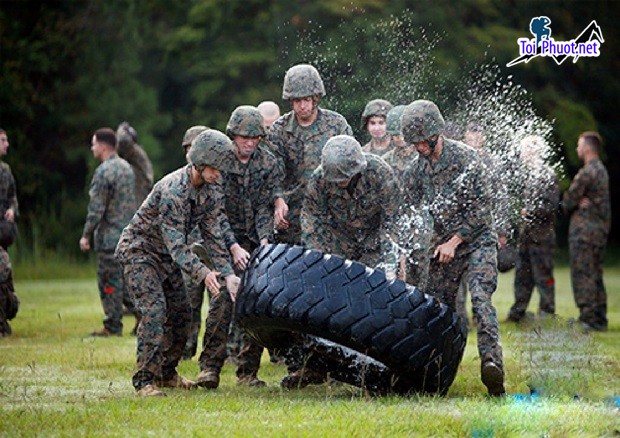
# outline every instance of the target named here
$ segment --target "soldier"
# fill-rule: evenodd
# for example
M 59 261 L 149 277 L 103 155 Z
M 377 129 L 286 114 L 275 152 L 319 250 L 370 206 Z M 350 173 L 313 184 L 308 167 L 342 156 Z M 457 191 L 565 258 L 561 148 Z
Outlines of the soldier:
M 103 323 L 103 329 L 92 332 L 91 336 L 105 337 L 122 335 L 122 311 L 124 292 L 123 278 L 121 268 L 114 256 L 114 252 L 123 228 L 128 224 L 133 214 L 135 202 L 134 191 L 134 176 L 131 166 L 116 153 L 117 144 L 115 132 L 109 128 L 100 128 L 94 134 L 91 141 L 91 150 L 95 158 L 101 162 L 95 171 L 90 186 L 88 212 L 79 246 L 84 253 L 91 249 L 90 240 L 94 233 L 94 249 L 97 254 L 97 274 L 100 297 L 105 316 Z
M 263 125 L 263 119 L 258 109 L 252 106 L 239 106 L 233 111 L 227 125 L 226 134 L 232 139 L 235 157 L 224 179 L 225 209 L 228 220 L 224 228 L 224 242 L 231 254 L 235 273 L 240 276 L 246 268 L 250 255 L 257 247 L 274 241 L 273 232 L 274 228 L 273 215 L 277 194 L 281 192 L 282 172 L 278 162 L 264 142 L 265 131 Z M 219 297 L 210 297 L 209 313 L 207 319 L 202 351 L 199 361 L 201 371 L 197 379 L 198 385 L 212 389 L 217 388 L 221 369 L 226 358 L 226 347 L 233 310 L 233 303 L 227 295 L 221 293 Z M 232 329 L 233 333 L 237 333 L 240 343 L 240 348 L 237 357 L 237 370 L 238 384 L 250 386 L 264 386 L 265 382 L 257 378 L 263 348 L 238 329 Z
M 308 183 L 306 196 L 301 216 L 303 244 L 308 247 L 335 254 L 384 270 L 388 277 L 394 277 L 397 269 L 397 254 L 389 237 L 396 234 L 395 226 L 399 203 L 397 183 L 390 167 L 379 156 L 363 153 L 360 144 L 352 136 L 340 135 L 329 139 L 322 150 L 321 165 L 315 170 Z M 289 375 L 282 380 L 281 385 L 290 390 L 324 382 L 327 377 L 325 372 L 304 367 L 304 359 L 292 348 L 286 358 Z
M 274 217 L 275 225 L 278 231 L 277 241 L 299 245 L 301 237 L 300 215 L 306 183 L 320 162 L 322 148 L 329 138 L 341 134 L 352 135 L 352 131 L 345 118 L 341 114 L 318 107 L 320 100 L 325 94 L 324 83 L 315 67 L 305 64 L 300 64 L 292 67 L 287 71 L 284 79 L 282 99 L 292 103 L 292 110 L 275 121 L 267 137 L 284 169 L 283 193 L 278 194 L 288 204 L 288 209 L 284 208 L 283 203 L 277 202 Z
M 0 237 L 2 241 L 0 244 L 0 337 L 9 336 L 13 333 L 8 321 L 13 319 L 16 315 L 19 305 L 19 301 L 15 293 L 12 275 L 12 268 L 7 250 L 9 244 L 15 237 L 15 218 L 18 213 L 18 204 L 15 181 L 9 165 L 1 160 L 8 153 L 9 143 L 6 131 L 0 128 L 0 221 L 4 221 L 2 229 L 10 235 Z
M 486 172 L 477 152 L 468 146 L 443 137 L 445 122 L 437 106 L 432 101 L 418 100 L 409 104 L 403 113 L 401 120 L 405 141 L 415 144 L 420 156 L 417 167 L 406 170 L 404 187 L 409 203 L 424 204 L 428 207 L 433 219 L 432 257 L 429 268 L 429 282 L 426 292 L 435 296 L 455 311 L 457 290 L 465 272 L 469 273 L 473 307 L 478 327 L 478 348 L 481 361 L 481 378 L 491 396 L 505 395 L 502 353 L 496 311 L 492 304 L 491 297 L 497 286 L 496 246 L 497 241 L 491 209 L 492 205 Z
M 520 212 L 522 220 L 518 240 L 518 255 L 514 283 L 515 302 L 509 312 L 508 321 L 518 322 L 523 319 L 535 285 L 540 295 L 539 317 L 555 315 L 555 283 L 553 275 L 553 261 L 555 246 L 555 217 L 559 202 L 560 192 L 557 178 L 552 168 L 544 162 L 541 152 L 545 146 L 544 138 L 532 135 L 524 138 L 520 143 L 520 158 L 525 167 L 525 180 L 520 199 L 524 203 Z
M 151 161 L 143 148 L 137 142 L 137 131 L 127 122 L 123 122 L 117 127 L 118 149 L 119 156 L 127 161 L 132 167 L 135 177 L 135 191 L 136 209 L 139 207 L 150 192 L 154 183 L 154 175 Z
M 197 353 L 198 338 L 202 321 L 201 312 L 204 299 L 204 284 L 202 281 L 198 282 L 193 281 L 190 275 L 182 271 L 184 282 L 189 298 L 192 311 L 190 329 L 188 337 L 183 353 L 182 358 L 187 360 L 192 358 Z M 202 125 L 195 125 L 186 130 L 182 140 L 182 145 L 187 159 L 187 154 L 191 146 L 192 141 L 202 132 L 209 128 Z M 195 227 L 191 233 L 190 239 L 191 243 L 198 243 L 202 241 L 199 227 Z
M 257 107 L 263 118 L 263 126 L 266 131 L 271 128 L 273 124 L 280 116 L 280 108 L 275 102 L 271 101 L 262 101 Z
M 228 293 L 234 301 L 238 280 L 229 264 L 220 224 L 225 220 L 223 190 L 219 189 L 220 171 L 229 171 L 232 148 L 230 140 L 221 132 L 207 129 L 194 139 L 188 154 L 189 164 L 167 175 L 158 182 L 122 234 L 115 254 L 123 266 L 126 286 L 142 316 L 137 335 L 137 370 L 132 380 L 138 396 L 161 396 L 165 394 L 158 387 L 178 387 L 191 390 L 196 384 L 178 375 L 176 369 L 186 343 L 191 320 L 191 309 L 181 271 L 187 272 L 195 283 L 203 282 L 213 297 Z M 199 227 L 215 269 L 208 269 L 190 249 L 192 229 Z M 219 276 L 225 277 L 226 289 L 220 292 Z
M 423 290 L 427 282 L 429 258 L 428 253 L 432 232 L 431 219 L 426 209 L 411 209 L 401 218 L 403 231 L 401 232 L 404 236 L 398 240 L 404 244 L 401 251 L 405 253 L 400 256 L 399 276 L 411 284 Z M 387 113 L 387 133 L 392 137 L 393 149 L 383 155 L 383 159 L 391 166 L 396 176 L 402 192 L 403 175 L 408 167 L 415 167 L 419 157 L 415 146 L 404 141 L 401 128 L 401 117 L 406 105 L 397 105 Z
M 579 321 L 586 330 L 604 331 L 608 328 L 606 291 L 603 281 L 603 261 L 606 244 L 611 222 L 611 214 L 608 173 L 599 156 L 602 141 L 598 132 L 588 131 L 581 134 L 578 139 L 577 154 L 584 164 L 575 177 L 563 198 L 563 210 L 570 215 L 569 236 L 569 249 L 573 294 L 580 313 Z
M 386 118 L 388 113 L 393 107 L 391 103 L 383 99 L 374 99 L 367 103 L 361 117 L 361 122 L 362 128 L 370 134 L 371 140 L 363 148 L 364 153 L 372 153 L 381 156 L 395 148 L 391 136 L 387 133 L 386 126 Z

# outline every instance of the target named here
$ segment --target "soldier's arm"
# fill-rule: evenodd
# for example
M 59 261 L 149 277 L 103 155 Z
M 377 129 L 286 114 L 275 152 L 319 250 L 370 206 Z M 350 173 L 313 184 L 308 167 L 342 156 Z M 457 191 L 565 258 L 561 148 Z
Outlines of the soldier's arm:
M 494 225 L 488 222 L 489 218 L 493 218 L 493 213 L 492 209 L 493 205 L 489 188 L 489 180 L 488 175 L 481 165 L 479 160 L 476 162 L 470 163 L 465 170 L 466 174 L 466 184 L 467 188 L 463 191 L 464 199 L 459 200 L 463 205 L 463 217 L 457 228 L 455 235 L 457 235 L 462 241 L 467 243 L 472 241 L 486 228 Z
M 328 229 L 327 223 L 326 201 L 323 199 L 324 193 L 320 190 L 318 178 L 313 175 L 310 179 L 308 183 L 301 213 L 302 241 L 305 246 L 329 252 L 328 245 L 334 238 Z
M 160 230 L 163 241 L 170 255 L 175 263 L 185 272 L 191 277 L 193 282 L 198 284 L 204 282 L 204 280 L 211 271 L 203 264 L 196 254 L 191 251 L 190 242 L 186 240 L 186 234 L 185 225 L 189 218 L 186 216 L 190 214 L 189 208 L 183 205 L 183 200 L 172 196 L 162 196 L 160 203 Z
M 570 213 L 579 208 L 579 203 L 581 199 L 585 194 L 589 185 L 592 183 L 592 177 L 586 167 L 582 167 L 578 172 L 572 182 L 568 190 L 564 194 L 562 203 L 562 207 L 565 213 Z
M 8 170 L 9 182 L 7 196 L 9 206 L 8 208 L 13 210 L 14 216 L 17 216 L 19 213 L 19 209 L 17 197 L 16 185 L 14 177 L 9 166 Z
M 201 233 L 215 269 L 225 277 L 229 275 L 234 274 L 231 262 L 230 248 L 237 242 L 225 212 L 225 197 L 223 189 L 220 185 L 210 185 L 210 198 L 206 207 L 208 212 L 205 219 L 200 224 Z M 229 244 L 234 238 L 234 243 Z
M 281 186 L 283 175 L 280 168 L 276 165 L 275 159 L 265 163 L 267 172 L 267 177 L 262 184 L 260 196 L 260 205 L 257 206 L 257 213 L 255 219 L 255 223 L 256 231 L 260 241 L 274 242 L 273 232 L 274 228 L 274 208 L 277 197 L 277 193 L 282 192 L 276 188 Z
M 100 223 L 103 217 L 109 197 L 109 192 L 110 188 L 103 171 L 99 166 L 96 170 L 90 185 L 88 210 L 82 234 L 82 237 L 90 238 L 98 224 Z

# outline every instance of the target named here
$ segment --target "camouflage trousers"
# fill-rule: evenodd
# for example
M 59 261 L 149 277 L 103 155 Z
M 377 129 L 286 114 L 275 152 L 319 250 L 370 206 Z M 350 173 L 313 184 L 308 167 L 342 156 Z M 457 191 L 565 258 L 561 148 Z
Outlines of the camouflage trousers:
M 499 367 L 503 369 L 503 356 L 496 310 L 492 303 L 492 295 L 495 291 L 497 286 L 497 251 L 495 243 L 487 245 L 483 245 L 467 254 L 457 257 L 447 264 L 440 264 L 435 257 L 430 261 L 427 293 L 434 296 L 456 312 L 456 299 L 459 287 L 463 279 L 467 279 L 474 317 L 477 328 L 478 351 L 482 363 L 492 361 Z
M 412 251 L 407 258 L 406 263 L 406 282 L 417 287 L 418 288 L 423 291 L 425 290 L 428 282 L 429 268 L 429 258 L 428 249 L 423 248 Z
M 122 269 L 113 252 L 97 252 L 97 272 L 98 288 L 101 302 L 105 317 L 103 321 L 104 327 L 111 332 L 117 334 L 121 334 L 123 326 L 122 322 L 124 293 L 124 287 Z
M 125 285 L 138 310 L 142 316 L 137 332 L 137 370 L 132 379 L 136 391 L 158 379 L 167 380 L 175 376 L 177 367 L 187 340 L 191 317 L 190 303 L 185 289 L 181 272 L 176 266 L 156 266 L 145 262 L 135 262 L 124 265 L 124 275 Z
M 188 338 L 184 349 L 183 356 L 184 359 L 189 359 L 195 356 L 197 350 L 199 334 L 202 322 L 201 310 L 203 305 L 205 287 L 204 282 L 197 284 L 193 282 L 189 276 L 183 273 L 183 277 L 186 289 L 189 297 L 191 309 L 191 323 Z
M 518 255 L 515 272 L 514 287 L 515 301 L 509 312 L 509 318 L 516 321 L 523 319 L 535 286 L 540 294 L 539 309 L 539 314 L 555 314 L 555 281 L 553 275 L 554 263 L 553 259 L 555 246 L 552 242 L 541 244 L 521 243 L 518 248 Z
M 0 337 L 12 334 L 12 330 L 9 324 L 7 315 L 9 303 L 9 294 L 14 293 L 12 277 L 12 268 L 8 254 L 4 248 L 0 247 Z
M 605 286 L 603 280 L 603 264 L 606 245 L 569 239 L 569 250 L 572 288 L 575 301 L 580 313 L 579 320 L 599 330 L 607 329 L 608 325 L 607 314 L 607 298 Z
M 238 338 L 238 351 L 233 359 L 237 367 L 236 375 L 240 378 L 247 376 L 256 376 L 258 372 L 263 348 L 241 329 L 237 328 L 236 324 L 231 325 L 233 319 L 234 305 L 226 288 L 222 287 L 219 295 L 214 298 L 209 291 L 209 308 L 205 326 L 205 332 L 203 340 L 203 350 L 199 358 L 199 365 L 201 370 L 213 370 L 219 373 L 226 359 L 229 336 L 232 331 Z M 239 244 L 250 253 L 255 249 L 256 245 L 248 241 L 239 240 Z M 235 272 L 238 276 L 243 274 L 236 267 Z

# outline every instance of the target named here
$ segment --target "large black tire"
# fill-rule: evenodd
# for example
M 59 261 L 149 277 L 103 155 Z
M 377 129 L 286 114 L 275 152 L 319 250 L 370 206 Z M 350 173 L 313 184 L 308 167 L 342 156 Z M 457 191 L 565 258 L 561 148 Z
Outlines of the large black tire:
M 388 281 L 383 272 L 371 269 L 362 264 L 331 255 L 297 246 L 279 245 L 260 246 L 253 254 L 243 277 L 237 298 L 236 311 L 237 322 L 258 342 L 268 348 L 286 349 L 293 345 L 302 345 L 307 358 L 307 367 L 328 371 L 333 378 L 379 393 L 392 392 L 403 394 L 414 392 L 446 394 L 454 379 L 466 345 L 466 329 L 456 314 L 432 297 L 399 280 Z

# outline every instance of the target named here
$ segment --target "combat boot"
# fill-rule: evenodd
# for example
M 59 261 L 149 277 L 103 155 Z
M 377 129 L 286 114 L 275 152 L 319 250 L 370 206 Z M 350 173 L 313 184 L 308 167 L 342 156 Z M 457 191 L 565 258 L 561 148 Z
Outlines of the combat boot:
M 220 376 L 219 378 L 219 372 L 212 369 L 207 369 L 202 371 L 201 371 L 197 377 L 196 384 L 204 388 L 211 389 L 216 389 L 219 385 Z
M 239 376 L 237 381 L 237 385 L 243 386 L 256 387 L 262 387 L 267 386 L 265 382 L 257 378 L 257 376 L 253 375 L 247 375 L 243 376 Z
M 150 384 L 143 387 L 139 390 L 137 391 L 136 395 L 139 397 L 161 397 L 166 395 L 161 391 L 159 389 L 155 384 Z
M 162 380 L 158 381 L 159 386 L 162 387 L 175 388 L 179 388 L 189 390 L 196 388 L 196 383 L 179 375 L 180 374 L 176 374 L 171 378 L 166 380 Z
M 288 389 L 300 389 L 304 388 L 310 384 L 321 384 L 327 382 L 327 374 L 308 369 L 301 369 L 284 377 L 281 382 L 281 387 Z
M 505 396 L 504 379 L 504 373 L 502 369 L 492 361 L 488 360 L 483 363 L 481 369 L 481 378 L 483 383 L 487 388 L 489 395 L 494 397 Z

